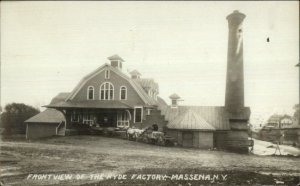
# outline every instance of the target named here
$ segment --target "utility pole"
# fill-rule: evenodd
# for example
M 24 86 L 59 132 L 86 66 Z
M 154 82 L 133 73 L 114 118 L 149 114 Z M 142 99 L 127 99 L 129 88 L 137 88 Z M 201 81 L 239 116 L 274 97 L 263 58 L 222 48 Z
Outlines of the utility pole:
M 299 110 L 300 108 L 300 62 L 295 66 L 299 68 L 299 93 L 298 91 L 299 97 Z M 300 115 L 299 113 L 298 119 L 298 123 L 300 126 Z

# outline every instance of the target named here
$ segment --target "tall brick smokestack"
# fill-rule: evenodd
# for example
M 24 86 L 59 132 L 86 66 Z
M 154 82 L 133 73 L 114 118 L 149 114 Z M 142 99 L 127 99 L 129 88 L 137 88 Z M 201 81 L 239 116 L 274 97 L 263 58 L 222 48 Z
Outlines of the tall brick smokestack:
M 225 106 L 228 111 L 233 114 L 238 113 L 244 106 L 244 84 L 243 61 L 243 40 L 242 36 L 243 30 L 242 25 L 243 21 L 246 16 L 238 11 L 236 9 L 234 12 L 227 16 L 229 32 L 228 39 L 227 69 L 226 89 L 225 102 Z

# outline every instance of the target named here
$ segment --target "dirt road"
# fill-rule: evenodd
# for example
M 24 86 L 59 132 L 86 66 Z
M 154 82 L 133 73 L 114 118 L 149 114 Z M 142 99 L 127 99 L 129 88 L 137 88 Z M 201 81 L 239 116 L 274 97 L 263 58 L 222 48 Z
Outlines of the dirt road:
M 85 175 L 96 174 L 113 175 L 127 173 L 131 171 L 138 172 L 142 172 L 146 169 L 151 170 L 153 174 L 166 172 L 168 170 L 196 170 L 199 172 L 215 171 L 216 172 L 240 172 L 279 175 L 287 175 L 297 181 L 300 175 L 300 159 L 293 157 L 285 157 L 263 156 L 237 154 L 228 152 L 178 148 L 176 147 L 163 147 L 151 145 L 130 141 L 120 139 L 97 136 L 71 136 L 67 137 L 59 137 L 30 142 L 16 141 L 1 141 L 0 145 L 1 149 L 0 160 L 1 165 L 0 172 L 0 180 L 11 185 L 79 185 L 96 182 L 95 180 L 77 179 L 67 179 L 63 180 L 55 179 L 46 179 L 40 180 L 32 179 L 31 175 L 38 174 L 87 174 Z

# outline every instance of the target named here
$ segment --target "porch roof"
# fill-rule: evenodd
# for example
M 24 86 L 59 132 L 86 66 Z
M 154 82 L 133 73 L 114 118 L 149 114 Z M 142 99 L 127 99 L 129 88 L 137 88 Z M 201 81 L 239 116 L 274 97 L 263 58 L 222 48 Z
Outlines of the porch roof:
M 115 100 L 86 100 L 84 101 L 63 101 L 55 103 L 50 103 L 49 105 L 45 105 L 44 107 L 51 108 L 91 108 L 110 109 L 127 109 L 134 108 L 134 107 L 123 102 Z

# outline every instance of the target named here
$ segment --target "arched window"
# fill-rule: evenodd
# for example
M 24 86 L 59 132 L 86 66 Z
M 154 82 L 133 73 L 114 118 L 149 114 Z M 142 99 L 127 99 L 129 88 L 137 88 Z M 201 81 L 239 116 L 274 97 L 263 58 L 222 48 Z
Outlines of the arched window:
M 126 100 L 127 98 L 127 88 L 125 86 L 121 86 L 120 89 L 120 100 Z
M 87 99 L 89 100 L 93 100 L 94 98 L 94 87 L 93 86 L 89 86 L 87 90 Z
M 110 100 L 114 99 L 114 89 L 113 85 L 109 82 L 103 82 L 105 83 L 101 84 L 100 89 L 100 100 Z

